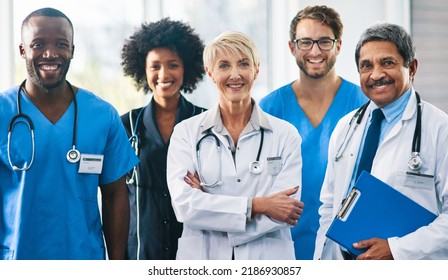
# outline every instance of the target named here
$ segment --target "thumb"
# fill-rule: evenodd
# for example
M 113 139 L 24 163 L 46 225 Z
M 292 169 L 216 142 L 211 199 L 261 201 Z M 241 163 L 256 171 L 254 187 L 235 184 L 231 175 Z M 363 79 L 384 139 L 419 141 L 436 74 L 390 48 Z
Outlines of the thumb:
M 289 196 L 294 194 L 297 193 L 297 192 L 299 188 L 299 186 L 296 186 L 296 187 L 285 190 L 282 192 L 286 195 Z

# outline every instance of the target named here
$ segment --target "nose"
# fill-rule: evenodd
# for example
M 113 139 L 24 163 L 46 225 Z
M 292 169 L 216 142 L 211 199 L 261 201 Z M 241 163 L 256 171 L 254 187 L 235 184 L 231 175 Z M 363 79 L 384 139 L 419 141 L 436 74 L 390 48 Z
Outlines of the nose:
M 166 76 L 167 72 L 168 72 L 166 67 L 164 66 L 160 66 L 159 71 L 158 69 L 158 74 L 159 78 L 163 79 Z
M 378 66 L 373 66 L 372 72 L 371 73 L 370 78 L 374 80 L 380 80 L 380 79 L 385 77 L 385 72 L 384 72 L 382 67 Z
M 53 47 L 49 45 L 48 45 L 43 54 L 43 57 L 48 58 L 57 58 L 59 56 L 55 48 L 56 47 Z
M 230 79 L 236 79 L 240 78 L 239 69 L 238 67 L 232 67 L 230 73 Z

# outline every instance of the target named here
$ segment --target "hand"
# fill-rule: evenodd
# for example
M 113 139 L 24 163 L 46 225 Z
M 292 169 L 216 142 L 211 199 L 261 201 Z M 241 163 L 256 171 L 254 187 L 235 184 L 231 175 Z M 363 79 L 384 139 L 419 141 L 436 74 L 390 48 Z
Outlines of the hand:
M 357 249 L 367 249 L 367 251 L 358 256 L 356 260 L 394 260 L 387 240 L 383 239 L 376 238 L 372 238 L 367 240 L 363 240 L 353 244 L 353 247 Z
M 199 177 L 198 173 L 196 171 L 194 174 L 190 172 L 187 172 L 186 177 L 185 175 L 184 180 L 190 187 L 198 189 L 203 191 Z
M 268 216 L 273 219 L 290 224 L 290 225 L 295 226 L 300 218 L 303 211 L 304 204 L 300 201 L 290 197 L 298 191 L 298 187 L 294 187 L 271 195 L 267 197 L 256 197 L 253 199 L 252 212 L 253 215 L 260 214 L 264 214 Z

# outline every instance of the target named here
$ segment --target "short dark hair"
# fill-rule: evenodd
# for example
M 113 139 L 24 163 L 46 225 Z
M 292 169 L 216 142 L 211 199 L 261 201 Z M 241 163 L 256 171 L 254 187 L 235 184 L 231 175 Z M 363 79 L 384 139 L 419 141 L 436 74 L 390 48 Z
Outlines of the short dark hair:
M 146 57 L 148 52 L 156 48 L 167 48 L 178 54 L 183 63 L 184 71 L 183 83 L 180 90 L 189 93 L 196 89 L 198 82 L 202 80 L 205 73 L 202 59 L 204 47 L 204 43 L 190 26 L 179 21 L 170 20 L 170 18 L 164 18 L 159 21 L 150 23 L 143 23 L 141 26 L 130 38 L 126 40 L 121 52 L 123 70 L 125 75 L 132 77 L 138 90 L 143 88 L 145 93 L 152 92 L 147 82 L 145 69 L 146 65 Z
M 314 6 L 309 6 L 298 12 L 296 16 L 292 20 L 290 26 L 290 40 L 292 41 L 296 39 L 296 28 L 299 21 L 303 19 L 312 19 L 317 20 L 324 24 L 328 25 L 332 30 L 336 39 L 341 39 L 343 30 L 343 25 L 339 14 L 333 9 L 324 5 L 318 5 Z
M 400 54 L 404 60 L 404 66 L 408 67 L 411 62 L 415 60 L 416 53 L 414 44 L 411 35 L 402 27 L 398 25 L 389 23 L 379 23 L 370 27 L 363 32 L 357 44 L 355 51 L 355 61 L 358 69 L 358 66 L 361 47 L 365 44 L 372 41 L 388 41 L 394 44 Z
M 65 18 L 68 22 L 72 30 L 72 35 L 74 29 L 71 21 L 65 14 L 58 10 L 50 7 L 46 7 L 34 11 L 29 14 L 23 21 L 21 27 L 22 32 L 25 25 L 26 24 L 27 24 L 32 17 L 44 16 L 45 17 L 56 17 Z

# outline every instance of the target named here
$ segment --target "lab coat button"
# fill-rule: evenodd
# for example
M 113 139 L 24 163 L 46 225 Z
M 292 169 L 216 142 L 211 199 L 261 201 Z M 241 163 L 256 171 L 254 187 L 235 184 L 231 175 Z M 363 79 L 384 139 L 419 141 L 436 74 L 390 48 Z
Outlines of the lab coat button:
M 241 179 L 237 179 L 237 182 L 241 182 Z

